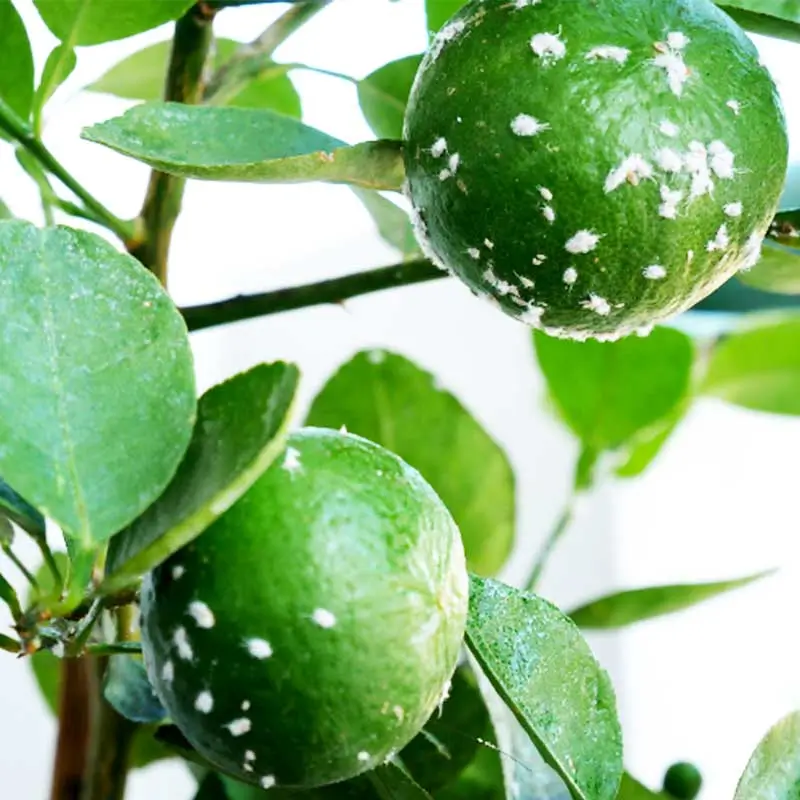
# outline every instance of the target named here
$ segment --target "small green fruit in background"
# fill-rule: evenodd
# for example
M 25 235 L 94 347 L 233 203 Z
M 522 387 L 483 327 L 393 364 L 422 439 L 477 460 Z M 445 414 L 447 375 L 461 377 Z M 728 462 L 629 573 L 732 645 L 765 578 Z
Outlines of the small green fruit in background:
M 417 733 L 446 694 L 464 634 L 469 589 L 460 533 L 446 508 L 420 474 L 390 452 L 360 437 L 309 427 L 290 436 L 287 449 L 242 498 L 197 539 L 146 577 L 142 592 L 142 639 L 151 682 L 176 725 L 200 753 L 224 772 L 268 789 L 272 786 L 310 787 L 347 779 L 384 762 Z
M 668 796 L 677 800 L 694 800 L 699 793 L 702 783 L 702 775 L 696 766 L 687 762 L 678 762 L 671 765 L 666 772 L 663 781 L 663 790 Z
M 476 294 L 490 298 L 513 317 L 558 337 L 611 339 L 649 327 L 693 305 L 738 271 L 754 265 L 784 183 L 788 148 L 783 113 L 775 87 L 749 38 L 721 11 L 707 0 L 472 0 L 437 34 L 416 75 L 405 118 L 407 189 L 418 239 L 429 257 L 461 278 Z

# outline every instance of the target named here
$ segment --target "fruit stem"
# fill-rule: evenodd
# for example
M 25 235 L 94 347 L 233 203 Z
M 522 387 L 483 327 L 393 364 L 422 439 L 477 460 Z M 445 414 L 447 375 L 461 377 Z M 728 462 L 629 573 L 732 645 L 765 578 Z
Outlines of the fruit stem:
M 205 2 L 198 2 L 176 22 L 164 93 L 164 101 L 197 104 L 202 100 L 208 63 L 213 43 L 213 22 L 216 11 Z M 180 213 L 185 185 L 185 179 L 152 170 L 145 199 L 137 223 L 137 235 L 128 243 L 127 250 L 155 275 L 166 286 L 169 249 L 175 224 Z
M 307 2 L 298 3 L 289 9 L 250 43 L 241 46 L 233 56 L 215 72 L 209 81 L 203 96 L 203 102 L 210 105 L 223 105 L 242 90 L 247 84 L 259 77 L 265 68 L 271 66 L 273 53 L 282 43 L 328 5 L 329 0 L 307 0 Z
M 225 300 L 181 309 L 189 330 L 194 331 L 257 317 L 323 304 L 336 304 L 350 298 L 369 293 L 449 277 L 429 261 L 420 259 L 337 278 L 260 294 L 233 297 Z
M 542 574 L 556 546 L 566 533 L 573 520 L 577 503 L 582 494 L 591 489 L 593 482 L 593 472 L 598 456 L 597 452 L 588 445 L 584 445 L 576 464 L 573 482 L 567 501 L 553 528 L 541 548 L 538 555 L 526 585 L 526 591 L 532 592 L 536 590 Z

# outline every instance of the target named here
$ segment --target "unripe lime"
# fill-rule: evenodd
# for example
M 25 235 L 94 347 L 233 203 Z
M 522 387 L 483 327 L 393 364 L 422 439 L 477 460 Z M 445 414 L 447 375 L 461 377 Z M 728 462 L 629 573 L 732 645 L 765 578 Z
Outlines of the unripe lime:
M 694 800 L 699 793 L 702 785 L 702 775 L 696 766 L 687 762 L 678 762 L 671 765 L 665 773 L 663 783 L 663 791 L 672 798 L 676 800 Z
M 142 638 L 150 679 L 176 725 L 199 752 L 226 773 L 267 788 L 273 786 L 310 787 L 347 779 L 379 764 L 403 747 L 420 729 L 441 700 L 455 668 L 465 626 L 468 588 L 464 554 L 457 526 L 436 494 L 418 473 L 392 453 L 357 436 L 309 427 L 290 436 L 287 450 L 236 504 L 192 543 L 177 553 L 147 577 L 142 591 Z
M 420 66 L 407 107 L 404 136 L 407 186 L 418 238 L 429 257 L 461 278 L 476 294 L 493 299 L 508 314 L 555 336 L 609 339 L 644 329 L 698 302 L 737 271 L 753 265 L 777 205 L 785 176 L 788 146 L 782 109 L 773 83 L 746 34 L 708 0 L 472 0 L 438 33 Z

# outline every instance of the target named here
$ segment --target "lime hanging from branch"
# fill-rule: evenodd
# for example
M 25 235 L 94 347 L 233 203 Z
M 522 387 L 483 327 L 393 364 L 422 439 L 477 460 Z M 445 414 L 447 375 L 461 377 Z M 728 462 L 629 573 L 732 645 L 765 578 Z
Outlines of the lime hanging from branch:
M 176 725 L 200 753 L 223 771 L 260 786 L 312 787 L 346 779 L 384 762 L 414 737 L 446 694 L 462 642 L 467 608 L 467 576 L 461 538 L 449 512 L 421 475 L 387 450 L 356 436 L 311 427 L 291 435 L 287 449 L 242 498 L 198 538 L 147 576 L 142 593 L 142 637 L 149 678 Z
M 474 293 L 492 300 L 512 317 L 560 337 L 611 339 L 649 327 L 693 305 L 741 269 L 751 268 L 759 256 L 761 241 L 773 217 L 785 177 L 788 146 L 781 104 L 771 79 L 748 37 L 709 0 L 592 0 L 472 0 L 436 36 L 419 69 L 407 107 L 405 123 L 407 189 L 419 241 L 430 258 L 462 279 Z

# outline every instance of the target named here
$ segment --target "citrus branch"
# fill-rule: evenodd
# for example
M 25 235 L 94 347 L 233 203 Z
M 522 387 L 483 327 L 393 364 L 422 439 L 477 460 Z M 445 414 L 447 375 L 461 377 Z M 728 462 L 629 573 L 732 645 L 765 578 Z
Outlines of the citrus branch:
M 96 221 L 110 230 L 126 243 L 132 238 L 134 231 L 133 223 L 119 218 L 110 211 L 83 187 L 54 156 L 26 123 L 17 116 L 15 112 L 0 99 L 0 128 L 11 138 L 19 143 L 48 172 L 56 178 L 80 200 Z
M 328 5 L 329 0 L 308 0 L 289 9 L 253 41 L 242 46 L 231 58 L 217 70 L 209 81 L 203 96 L 203 103 L 221 105 L 234 96 L 251 81 L 258 77 L 261 72 L 272 63 L 272 56 L 279 45 Z
M 235 297 L 212 303 L 182 308 L 181 312 L 190 331 L 196 331 L 211 327 L 322 304 L 336 304 L 352 297 L 402 286 L 446 278 L 447 274 L 427 260 L 420 259 L 338 278 L 259 294 Z

